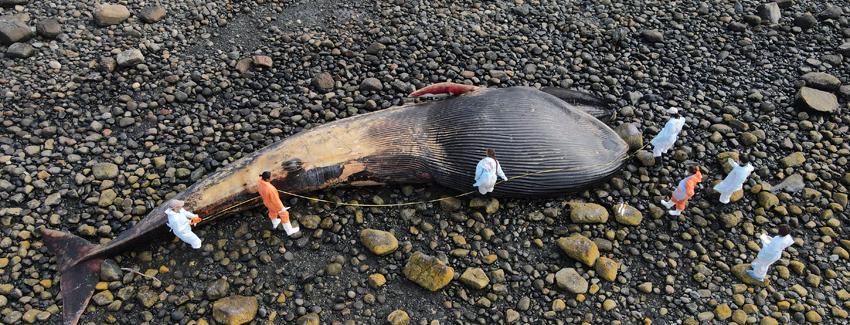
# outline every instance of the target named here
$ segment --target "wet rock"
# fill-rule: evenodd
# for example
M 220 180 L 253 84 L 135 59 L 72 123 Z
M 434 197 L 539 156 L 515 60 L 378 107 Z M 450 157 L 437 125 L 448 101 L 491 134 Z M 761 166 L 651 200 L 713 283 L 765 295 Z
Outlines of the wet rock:
M 625 203 L 621 203 L 614 206 L 613 208 L 615 219 L 619 223 L 627 225 L 634 226 L 640 225 L 643 217 L 641 212 L 635 208 Z
M 555 274 L 556 283 L 559 288 L 575 294 L 586 293 L 588 289 L 589 285 L 587 281 L 573 268 L 563 268 Z
M 101 265 L 100 278 L 103 281 L 109 282 L 113 281 L 117 281 L 121 280 L 123 276 L 123 272 L 117 264 L 113 260 L 109 259 L 105 259 Z
M 312 84 L 318 91 L 326 92 L 331 90 L 335 87 L 335 82 L 333 78 L 330 74 L 326 72 L 322 72 L 313 77 Z
M 92 174 L 97 180 L 113 179 L 117 177 L 119 173 L 119 169 L 117 165 L 113 163 L 103 162 L 105 163 L 99 163 L 95 164 L 92 168 Z
M 209 300 L 216 300 L 224 297 L 228 295 L 230 286 L 228 280 L 223 278 L 221 278 L 214 281 L 207 286 L 206 291 L 206 295 Z
M 780 6 L 775 2 L 772 2 L 763 4 L 758 7 L 758 15 L 771 24 L 778 24 L 781 17 Z
M 98 206 L 103 207 L 107 207 L 113 204 L 113 203 L 117 197 L 117 193 L 112 189 L 107 189 L 102 191 L 99 197 L 98 202 Z
M 24 42 L 28 40 L 32 37 L 32 31 L 25 23 L 18 20 L 10 19 L 12 20 L 6 20 L 0 19 L 0 44 L 4 45 L 8 45 L 19 42 Z
M 843 14 L 843 10 L 841 7 L 830 4 L 827 4 L 825 8 L 818 15 L 818 17 L 825 19 L 833 19 L 835 20 L 840 19 Z
M 34 48 L 30 44 L 24 43 L 14 43 L 8 47 L 6 52 L 6 56 L 12 58 L 19 58 L 19 59 L 31 57 L 34 53 Z
M 145 23 L 155 23 L 163 19 L 166 15 L 166 10 L 163 6 L 159 5 L 150 5 L 143 8 L 138 14 Z
M 600 256 L 595 264 L 595 269 L 598 276 L 603 279 L 607 281 L 615 281 L 619 269 L 622 263 L 604 256 Z
M 130 17 L 130 11 L 123 5 L 117 4 L 103 4 L 96 7 L 94 15 L 95 21 L 101 26 L 107 26 L 120 24 Z
M 273 65 L 273 61 L 271 57 L 264 55 L 255 55 L 252 59 L 254 66 L 268 69 L 272 67 Z
M 837 96 L 834 94 L 816 89 L 807 87 L 802 87 L 797 94 L 798 101 L 807 108 L 820 112 L 829 113 L 835 112 L 838 108 Z
M 483 289 L 489 284 L 490 280 L 489 278 L 481 268 L 467 268 L 459 278 L 461 282 L 470 287 L 474 289 Z
M 743 217 L 743 215 L 740 211 L 736 211 L 732 213 L 728 213 L 721 215 L 720 219 L 722 224 L 725 228 L 730 229 L 735 228 L 739 223 Z
M 794 21 L 794 25 L 801 28 L 801 29 L 806 30 L 810 29 L 816 26 L 817 22 L 816 18 L 810 13 L 804 13 L 804 14 L 797 16 Z
M 593 203 L 584 203 L 570 202 L 570 217 L 572 222 L 577 223 L 604 223 L 608 221 L 609 214 L 606 208 L 600 205 Z
M 298 318 L 296 322 L 297 325 L 320 325 L 320 318 L 318 314 L 314 313 L 309 313 Z
M 628 144 L 630 150 L 637 150 L 643 147 L 644 143 L 643 137 L 640 131 L 634 123 L 625 123 L 616 127 L 615 130 L 620 137 Z
M 837 48 L 838 53 L 839 53 L 846 56 L 846 55 L 850 55 L 850 41 L 847 41 L 843 43 Z
M 448 284 L 452 279 L 454 275 L 454 269 L 450 267 L 435 257 L 427 255 L 417 251 L 409 258 L 403 270 L 403 274 L 410 280 L 426 289 L 433 291 L 439 290 Z
M 642 165 L 646 167 L 650 167 L 655 166 L 656 162 L 655 158 L 652 152 L 645 150 L 641 150 L 637 152 L 636 156 L 638 160 L 641 164 Z
M 387 322 L 392 325 L 407 325 L 411 322 L 409 316 L 405 310 L 397 309 L 390 313 L 387 318 Z
M 307 215 L 299 218 L 299 224 L 307 229 L 309 229 L 314 230 L 318 228 L 322 218 L 317 215 Z
M 97 305 L 100 306 L 104 306 L 109 304 L 113 302 L 114 301 L 114 297 L 112 293 L 108 290 L 103 291 L 99 292 L 92 297 L 92 301 Z
M 19 5 L 24 5 L 28 3 L 30 1 L 28 0 L 0 0 L 0 7 L 12 6 Z
M 462 206 L 462 202 L 461 200 L 457 198 L 451 197 L 452 198 L 448 198 L 441 200 L 440 201 L 440 205 L 443 210 L 448 211 L 455 211 L 461 208 Z
M 380 256 L 389 254 L 395 251 L 398 247 L 398 241 L 392 233 L 374 229 L 362 229 L 360 235 L 361 243 L 369 249 L 373 253 Z
M 51 39 L 56 38 L 61 32 L 61 25 L 57 18 L 48 18 L 40 21 L 36 24 L 36 28 L 37 34 L 44 38 Z
M 801 190 L 805 187 L 803 176 L 795 173 L 790 176 L 786 177 L 780 184 L 775 185 L 770 188 L 770 191 L 777 193 L 780 191 L 784 191 L 789 193 L 793 193 L 797 192 Z
M 803 165 L 805 162 L 805 157 L 803 153 L 801 152 L 794 152 L 783 158 L 782 157 L 782 161 L 783 165 L 787 168 L 792 167 L 797 167 Z
M 144 62 L 145 59 L 141 51 L 137 49 L 131 49 L 123 51 L 116 55 L 116 62 L 119 67 L 130 67 Z
M 256 297 L 250 296 L 252 297 L 236 295 L 217 300 L 213 305 L 213 316 L 216 321 L 223 324 L 234 325 L 244 324 L 252 321 L 256 316 L 258 309 L 258 301 Z
M 656 43 L 663 42 L 664 40 L 664 34 L 657 30 L 643 30 L 645 31 L 641 32 L 641 36 L 643 40 L 649 43 Z
M 379 79 L 375 78 L 366 78 L 361 82 L 360 86 L 360 90 L 363 91 L 378 91 L 383 89 L 383 85 L 381 81 Z
M 779 204 L 779 200 L 777 196 L 769 192 L 763 191 L 758 194 L 758 202 L 760 206 L 766 209 L 769 209 Z
M 597 245 L 591 240 L 579 234 L 573 234 L 568 237 L 562 237 L 557 240 L 557 244 L 562 251 L 568 256 L 589 266 L 593 266 L 599 256 L 599 251 Z
M 384 275 L 379 273 L 377 273 L 369 275 L 368 282 L 369 286 L 376 289 L 382 286 L 386 283 L 386 279 Z
M 822 72 L 810 72 L 803 75 L 802 78 L 806 83 L 806 85 L 810 87 L 828 91 L 833 91 L 837 90 L 841 85 L 841 81 L 836 77 L 830 74 Z
M 734 266 L 731 271 L 734 275 L 744 283 L 748 285 L 757 286 L 763 286 L 767 285 L 768 278 L 763 282 L 755 279 L 751 277 L 745 272 L 751 268 L 751 266 L 748 262 L 747 264 L 739 264 Z

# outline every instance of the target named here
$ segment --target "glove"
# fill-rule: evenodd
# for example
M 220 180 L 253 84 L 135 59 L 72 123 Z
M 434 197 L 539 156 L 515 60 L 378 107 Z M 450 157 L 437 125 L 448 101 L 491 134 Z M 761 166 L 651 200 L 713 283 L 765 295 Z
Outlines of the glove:
M 200 216 L 196 217 L 195 217 L 190 220 L 190 224 L 194 226 L 203 220 Z

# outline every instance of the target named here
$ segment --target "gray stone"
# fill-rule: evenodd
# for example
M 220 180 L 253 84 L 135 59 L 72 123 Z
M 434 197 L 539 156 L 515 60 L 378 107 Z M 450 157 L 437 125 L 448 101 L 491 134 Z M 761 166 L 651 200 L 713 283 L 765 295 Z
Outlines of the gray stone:
M 803 80 L 805 81 L 807 86 L 823 90 L 833 91 L 838 89 L 841 85 L 841 81 L 836 77 L 830 74 L 822 72 L 809 72 L 802 76 Z
M 313 85 L 317 90 L 326 92 L 331 90 L 334 88 L 335 82 L 332 76 L 328 73 L 322 72 L 313 77 L 312 82 Z
M 34 50 L 32 46 L 26 43 L 15 43 L 10 45 L 7 50 L 6 55 L 11 58 L 26 58 L 30 57 L 34 54 Z
M 214 300 L 219 299 L 229 294 L 229 283 L 226 278 L 221 278 L 212 282 L 206 289 L 206 295 L 209 300 Z
M 794 24 L 804 30 L 806 30 L 810 29 L 816 25 L 817 21 L 815 17 L 810 13 L 804 13 L 804 14 L 797 16 L 794 21 Z
M 664 34 L 657 30 L 644 30 L 641 34 L 642 38 L 647 42 L 652 43 L 664 42 Z
M 848 42 L 845 42 L 838 47 L 837 50 L 840 54 L 846 55 L 850 55 L 850 41 L 846 41 Z
M 783 190 L 789 193 L 793 193 L 802 190 L 805 186 L 803 178 L 800 174 L 795 173 L 787 177 L 779 184 L 771 187 L 770 191 L 775 193 Z
M 772 24 L 778 24 L 781 17 L 780 6 L 775 2 L 771 2 L 769 3 L 763 4 L 758 7 L 758 12 L 761 17 Z
M 12 6 L 19 5 L 24 5 L 28 3 L 30 1 L 28 0 L 0 0 L 0 7 Z
M 838 108 L 837 96 L 831 93 L 807 87 L 802 87 L 797 95 L 798 101 L 806 107 L 819 112 L 830 113 L 835 112 Z
M 116 55 L 116 62 L 119 67 L 123 67 L 134 66 L 144 62 L 144 57 L 140 50 L 136 49 L 129 49 L 131 50 L 126 50 Z
M 163 19 L 166 15 L 166 11 L 164 7 L 159 5 L 150 5 L 143 8 L 138 14 L 145 23 L 154 23 L 159 21 Z
M 556 283 L 559 288 L 575 294 L 585 293 L 588 289 L 588 282 L 573 268 L 563 268 L 555 274 Z
M 110 259 L 106 259 L 101 265 L 100 280 L 107 282 L 117 281 L 121 280 L 123 276 L 123 272 L 118 265 L 114 261 Z
M 643 147 L 644 142 L 643 139 L 642 134 L 634 123 L 625 123 L 616 127 L 615 130 L 620 137 L 628 144 L 630 150 L 637 150 Z
M 117 177 L 119 172 L 118 166 L 113 163 L 105 162 L 103 163 L 99 163 L 95 164 L 92 168 L 92 173 L 95 178 L 99 180 L 109 179 L 113 179 Z
M 50 39 L 57 37 L 61 32 L 61 25 L 56 18 L 50 18 L 39 21 L 36 25 L 36 30 L 38 34 L 42 37 Z
M 362 82 L 360 86 L 360 90 L 363 91 L 376 91 L 381 90 L 383 89 L 383 85 L 381 81 L 379 79 L 375 78 L 367 78 L 362 81 Z
M 24 22 L 17 20 L 0 20 L 0 44 L 7 45 L 19 42 L 24 42 L 28 40 L 32 37 L 32 30 Z
M 130 11 L 123 5 L 117 4 L 103 4 L 96 6 L 94 16 L 95 20 L 99 25 L 104 26 L 115 25 L 120 24 L 130 17 Z

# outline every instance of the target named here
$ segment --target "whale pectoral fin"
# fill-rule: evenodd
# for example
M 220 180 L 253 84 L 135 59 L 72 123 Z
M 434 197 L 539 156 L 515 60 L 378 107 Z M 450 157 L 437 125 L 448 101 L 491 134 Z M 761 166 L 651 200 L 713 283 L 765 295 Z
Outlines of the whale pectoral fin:
M 556 87 L 544 87 L 539 90 L 554 96 L 603 121 L 608 120 L 613 116 L 614 111 L 607 108 L 608 103 L 605 99 L 586 92 Z
M 452 82 L 444 82 L 440 83 L 434 84 L 425 87 L 413 92 L 408 96 L 413 97 L 418 97 L 429 94 L 434 95 L 445 94 L 458 95 L 477 90 L 479 87 L 478 86 L 454 83 Z

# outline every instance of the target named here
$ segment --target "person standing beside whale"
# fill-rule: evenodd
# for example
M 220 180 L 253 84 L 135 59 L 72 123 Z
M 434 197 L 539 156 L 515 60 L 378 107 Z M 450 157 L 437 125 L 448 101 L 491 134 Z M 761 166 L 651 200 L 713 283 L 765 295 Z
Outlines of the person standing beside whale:
M 686 121 L 685 118 L 680 115 L 677 108 L 673 107 L 666 111 L 674 116 L 667 121 L 664 127 L 651 141 L 653 148 L 653 157 L 659 157 L 673 147 L 677 139 L 680 132 L 681 132 Z
M 278 190 L 274 185 L 270 183 L 271 175 L 270 171 L 264 171 L 260 176 L 257 184 L 258 186 L 258 194 L 261 196 L 263 203 L 268 210 L 268 215 L 272 223 L 272 228 L 275 230 L 282 221 L 284 230 L 290 236 L 300 231 L 299 227 L 292 227 L 289 218 L 288 208 L 285 208 L 279 197 Z
M 197 215 L 183 209 L 185 202 L 180 200 L 172 199 L 174 200 L 169 201 L 169 208 L 164 211 L 168 219 L 167 224 L 173 233 L 180 239 L 190 245 L 193 249 L 197 249 L 201 248 L 202 241 L 197 235 L 193 233 L 191 228 L 203 219 Z
M 493 191 L 497 180 L 497 176 L 501 178 L 505 181 L 509 180 L 505 175 L 499 163 L 495 158 L 495 149 L 485 149 L 486 157 L 479 161 L 476 167 L 475 178 L 475 182 L 473 186 L 478 187 L 479 191 L 482 195 Z

